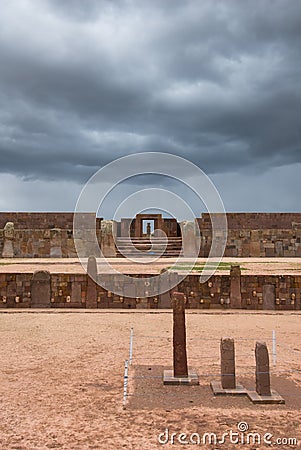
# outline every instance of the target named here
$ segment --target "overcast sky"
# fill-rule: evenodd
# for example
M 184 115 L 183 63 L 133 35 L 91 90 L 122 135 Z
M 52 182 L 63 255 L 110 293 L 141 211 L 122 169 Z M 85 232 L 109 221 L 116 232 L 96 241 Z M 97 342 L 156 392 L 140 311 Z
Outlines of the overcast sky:
M 150 0 L 2 0 L 0 21 L 0 210 L 33 211 L 72 211 L 82 188 L 92 174 L 108 162 L 128 154 L 148 151 L 173 153 L 193 161 L 214 181 L 228 211 L 300 211 L 301 173 L 301 2 L 297 0 Z M 152 180 L 140 178 L 122 187 L 123 195 L 152 184 Z M 105 209 L 100 215 L 111 216 L 111 210 Z M 160 187 L 170 185 L 162 180 Z M 117 193 L 115 199 L 117 205 L 120 200 Z

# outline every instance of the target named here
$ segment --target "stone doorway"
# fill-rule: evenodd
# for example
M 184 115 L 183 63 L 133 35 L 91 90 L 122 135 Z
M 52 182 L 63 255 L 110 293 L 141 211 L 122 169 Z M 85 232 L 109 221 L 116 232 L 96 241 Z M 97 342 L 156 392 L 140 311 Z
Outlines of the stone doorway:
M 147 223 L 151 223 L 152 225 L 151 227 L 153 232 L 156 228 L 162 230 L 163 228 L 163 222 L 162 215 L 160 214 L 137 214 L 135 220 L 135 237 L 142 237 L 148 233 L 144 233 L 144 223 L 146 224 L 145 226 L 147 229 Z

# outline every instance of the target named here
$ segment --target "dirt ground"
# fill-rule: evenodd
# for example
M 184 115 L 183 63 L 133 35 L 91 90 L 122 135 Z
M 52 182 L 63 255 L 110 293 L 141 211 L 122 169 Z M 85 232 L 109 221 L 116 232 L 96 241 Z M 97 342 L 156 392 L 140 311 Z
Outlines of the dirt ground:
M 219 312 L 188 311 L 186 315 L 188 356 L 189 366 L 196 369 L 200 378 L 200 386 L 163 386 L 162 377 L 163 369 L 170 368 L 172 360 L 172 312 L 114 311 L 26 311 L 6 310 L 0 313 L 0 448 L 4 450 L 43 449 L 96 449 L 107 450 L 134 449 L 141 450 L 190 448 L 229 449 L 301 448 L 300 410 L 301 406 L 301 365 L 300 314 L 288 312 L 277 313 Z M 237 380 L 249 388 L 254 388 L 254 340 L 265 340 L 270 350 L 272 385 L 285 399 L 286 405 L 254 405 L 245 397 L 214 397 L 210 389 L 210 380 L 219 379 L 219 340 L 223 335 L 236 338 Z M 239 422 L 248 423 L 249 431 L 239 433 L 240 440 L 250 432 L 258 432 L 262 440 L 265 433 L 272 433 L 271 443 L 284 438 L 298 438 L 298 445 L 272 444 L 235 444 L 230 442 L 213 444 L 180 444 L 178 440 L 179 433 L 185 433 L 194 442 L 205 433 L 216 433 L 219 440 L 224 432 L 237 432 Z M 134 331 L 132 364 L 129 370 L 127 405 L 123 410 L 124 362 L 129 356 L 129 339 L 131 326 Z M 277 344 L 276 365 L 273 365 L 271 337 L 272 330 L 276 330 Z M 161 443 L 157 439 L 162 432 Z M 171 444 L 173 438 L 177 443 Z
M 77 258 L 15 258 L 11 259 L 0 259 L 0 273 L 32 273 L 37 270 L 47 270 L 54 273 L 82 274 L 86 273 Z M 229 263 L 240 264 L 244 275 L 301 275 L 301 258 L 230 258 L 226 257 L 222 259 L 222 263 Z M 176 264 L 177 258 L 166 258 L 162 257 L 155 260 L 154 262 L 145 264 L 140 262 L 136 262 L 130 261 L 126 258 L 106 258 L 106 261 L 116 270 L 122 273 L 131 274 L 143 273 L 150 274 L 159 274 L 162 269 Z M 98 273 L 110 273 L 110 267 L 101 263 L 100 259 L 98 262 Z M 216 274 L 220 274 L 229 275 L 230 270 L 216 269 Z M 206 262 L 207 258 L 198 258 L 195 264 L 202 264 Z

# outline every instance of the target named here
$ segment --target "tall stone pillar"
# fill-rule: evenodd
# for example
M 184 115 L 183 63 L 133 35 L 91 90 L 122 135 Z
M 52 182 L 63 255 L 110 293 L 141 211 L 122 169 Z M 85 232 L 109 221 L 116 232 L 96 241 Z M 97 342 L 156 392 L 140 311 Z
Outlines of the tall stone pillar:
M 13 246 L 14 236 L 14 223 L 12 222 L 7 222 L 4 228 L 4 244 L 2 253 L 2 257 L 5 258 L 13 258 L 14 256 L 14 250 Z
M 189 385 L 198 384 L 198 377 L 196 372 L 188 369 L 187 361 L 186 342 L 185 310 L 185 297 L 183 293 L 177 292 L 173 292 L 172 296 L 173 316 L 173 371 L 165 370 L 163 379 L 165 384 L 184 384 Z
M 177 377 L 187 377 L 188 375 L 187 357 L 186 346 L 186 337 L 185 314 L 185 297 L 183 293 L 175 292 L 172 297 L 173 307 L 173 354 L 174 376 Z
M 88 275 L 87 284 L 86 306 L 86 308 L 97 308 L 97 284 L 95 280 L 97 280 L 97 262 L 95 256 L 90 256 L 88 260 L 87 271 L 87 277 Z
M 189 257 L 194 258 L 198 256 L 197 240 L 196 231 L 196 226 L 195 222 L 184 221 L 180 223 L 182 239 L 182 246 L 183 256 L 186 257 L 191 258 Z
M 63 257 L 62 256 L 62 248 L 61 229 L 59 228 L 54 228 L 50 230 L 50 257 L 59 258 Z
M 132 219 L 128 219 L 122 218 L 121 221 L 121 227 L 120 225 L 121 231 L 121 237 L 130 237 L 130 229 L 132 221 Z
M 221 354 L 221 383 L 223 389 L 236 389 L 235 363 L 235 356 L 234 339 L 230 338 L 222 338 L 220 346 Z
M 231 265 L 230 274 L 230 300 L 231 308 L 235 308 L 237 309 L 241 308 L 242 304 L 241 293 L 241 270 L 239 265 Z
M 104 257 L 115 257 L 116 255 L 116 248 L 115 241 L 117 233 L 117 224 L 115 221 L 107 220 L 102 220 L 101 223 L 101 250 Z

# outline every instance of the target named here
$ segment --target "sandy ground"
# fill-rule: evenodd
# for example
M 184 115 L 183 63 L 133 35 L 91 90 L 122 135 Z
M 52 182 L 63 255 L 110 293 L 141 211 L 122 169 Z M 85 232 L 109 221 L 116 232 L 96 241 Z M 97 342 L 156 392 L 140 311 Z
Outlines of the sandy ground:
M 32 273 L 36 270 L 48 270 L 52 273 L 58 273 L 83 274 L 85 272 L 77 258 L 67 258 L 63 259 L 47 258 L 46 259 L 40 258 L 19 259 L 16 258 L 12 259 L 0 259 L 0 273 Z M 244 275 L 266 275 L 270 274 L 279 275 L 301 275 L 301 258 L 223 258 L 221 262 L 240 264 Z M 107 262 L 115 269 L 122 273 L 133 274 L 137 273 L 158 274 L 163 268 L 171 266 L 176 263 L 176 258 L 159 258 L 155 261 L 151 263 L 134 263 L 125 258 L 107 258 Z M 99 262 L 98 267 L 99 273 L 107 273 L 108 268 Z M 216 270 L 216 274 L 229 274 L 230 270 Z M 198 258 L 197 263 L 201 264 L 205 262 L 206 258 Z
M 0 312 L 0 415 L 0 448 L 4 450 L 43 449 L 55 448 L 73 450 L 97 449 L 106 450 L 133 449 L 141 450 L 188 448 L 229 449 L 300 448 L 301 367 L 300 314 L 288 312 L 266 314 L 243 312 L 216 313 L 188 311 L 186 316 L 189 365 L 196 368 L 200 377 L 200 386 L 163 386 L 162 373 L 164 368 L 169 368 L 172 360 L 172 316 L 170 312 L 117 312 L 106 311 L 99 312 L 25 311 L 13 311 Z M 272 386 L 287 400 L 285 405 L 254 405 L 246 398 L 214 398 L 209 386 L 210 380 L 219 378 L 219 338 L 226 335 L 236 338 L 237 378 L 249 388 L 254 388 L 254 340 L 265 340 L 271 350 L 271 336 L 274 328 L 277 338 L 277 365 L 272 367 Z M 171 444 L 170 433 L 197 433 L 201 436 L 207 432 L 216 433 L 220 439 L 223 432 L 236 431 L 238 422 L 246 422 L 252 432 L 273 434 L 272 442 L 279 438 L 299 438 L 299 446 L 254 444 L 240 444 L 192 445 Z M 129 354 L 130 327 L 134 328 L 133 363 L 129 371 L 127 408 L 122 408 L 124 363 Z M 159 444 L 158 435 L 169 429 L 169 444 Z

